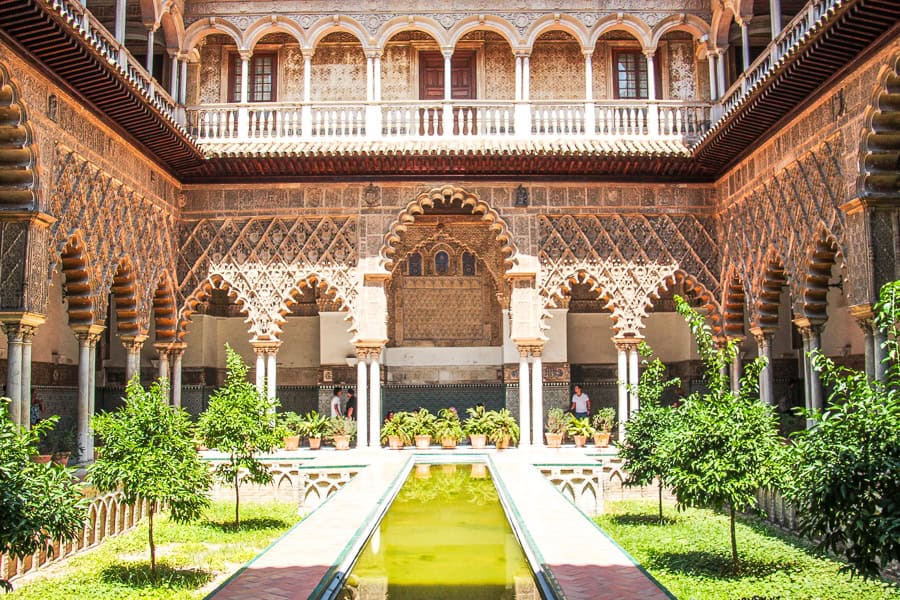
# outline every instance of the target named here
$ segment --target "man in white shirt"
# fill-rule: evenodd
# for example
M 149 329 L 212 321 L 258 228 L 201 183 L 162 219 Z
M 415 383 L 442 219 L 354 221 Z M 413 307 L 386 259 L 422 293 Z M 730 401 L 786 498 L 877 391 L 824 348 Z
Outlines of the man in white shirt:
M 331 400 L 330 409 L 330 413 L 331 417 L 342 416 L 341 402 L 341 398 L 343 393 L 342 388 L 338 387 L 334 387 L 334 394 Z
M 576 385 L 574 389 L 575 392 L 572 397 L 571 408 L 577 418 L 584 418 L 589 416 L 590 410 L 590 401 L 589 396 L 585 393 L 583 393 L 581 386 Z

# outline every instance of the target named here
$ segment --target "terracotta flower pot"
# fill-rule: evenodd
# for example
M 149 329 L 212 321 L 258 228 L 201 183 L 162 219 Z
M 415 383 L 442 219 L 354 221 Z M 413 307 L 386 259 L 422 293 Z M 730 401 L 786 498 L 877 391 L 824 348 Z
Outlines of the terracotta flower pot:
M 575 435 L 573 436 L 574 442 L 576 447 L 581 448 L 585 447 L 586 443 L 587 436 L 581 435 Z
M 350 444 L 350 436 L 334 435 L 334 442 L 336 450 L 349 450 Z
M 67 466 L 72 452 L 59 452 L 54 454 L 52 459 L 54 463 L 64 466 Z
M 416 448 L 421 449 L 428 449 L 431 444 L 431 435 L 415 435 L 415 442 Z
M 316 450 L 320 448 L 321 444 L 321 438 L 317 437 L 312 437 L 310 438 L 309 439 L 309 445 L 311 450 Z
M 453 449 L 457 447 L 457 442 L 456 438 L 450 437 L 441 438 L 441 447 L 445 449 Z
M 53 456 L 49 454 L 41 454 L 37 455 L 32 455 L 31 458 L 32 462 L 44 464 L 51 462 Z
M 503 436 L 500 441 L 496 443 L 497 450 L 508 449 L 510 445 L 510 436 Z
M 474 434 L 470 436 L 470 441 L 472 449 L 484 449 L 486 446 L 486 435 L 482 434 Z
M 404 446 L 403 442 L 399 436 L 388 436 L 388 444 L 390 449 L 395 450 L 402 450 Z
M 601 433 L 596 433 L 594 436 L 594 440 L 595 446 L 600 447 L 608 447 L 611 435 L 609 432 L 603 432 Z
M 296 450 L 299 448 L 300 436 L 299 435 L 295 436 L 284 436 L 283 438 L 284 450 Z
M 548 448 L 561 448 L 562 442 L 563 434 L 559 433 L 554 433 L 546 432 L 545 435 Z

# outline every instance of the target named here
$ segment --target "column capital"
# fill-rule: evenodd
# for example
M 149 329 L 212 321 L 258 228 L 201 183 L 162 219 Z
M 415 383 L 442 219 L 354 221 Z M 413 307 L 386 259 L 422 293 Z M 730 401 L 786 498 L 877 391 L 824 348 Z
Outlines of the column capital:
M 858 321 L 871 321 L 874 317 L 874 312 L 871 304 L 862 304 L 850 306 L 848 310 L 849 310 L 851 316 Z
M 137 334 L 133 335 L 129 335 L 121 336 L 120 339 L 124 347 L 129 351 L 139 351 L 143 346 L 143 345 L 148 338 L 148 336 L 143 334 Z
M 370 49 L 366 49 L 364 53 L 367 59 L 379 59 L 383 57 L 383 52 L 381 49 L 374 48 Z
M 87 342 L 88 345 L 93 346 L 99 341 L 100 337 L 105 330 L 105 326 L 96 324 L 92 324 L 90 325 L 78 325 L 72 327 L 76 337 L 81 342 Z
M 179 356 L 183 355 L 188 345 L 184 342 L 174 342 L 169 344 L 169 353 L 175 356 Z
M 657 47 L 653 47 L 651 48 L 646 48 L 642 49 L 642 52 L 645 57 L 650 60 L 653 60 L 657 51 Z
M 757 326 L 758 327 L 750 327 L 749 332 L 759 344 L 763 343 L 768 344 L 774 334 L 774 331 L 766 328 L 762 328 Z
M 29 338 L 35 334 L 38 327 L 46 322 L 46 317 L 42 314 L 26 312 L 0 312 L 0 325 L 7 335 L 14 334 L 18 336 L 22 336 L 22 339 Z
M 249 61 L 253 54 L 253 50 L 242 49 L 238 51 L 238 54 L 242 61 L 247 60 Z
M 515 58 L 529 58 L 532 51 L 531 48 L 514 48 L 513 53 Z
M 823 327 L 824 323 L 818 320 L 811 320 L 806 317 L 800 317 L 793 320 L 794 325 L 796 326 L 801 335 L 807 336 L 814 332 L 818 332 Z
M 633 337 L 613 337 L 612 340 L 617 350 L 627 352 L 633 349 L 636 350 L 637 348 L 643 340 L 643 338 Z
M 282 344 L 281 340 L 257 340 L 255 339 L 250 341 L 250 345 L 257 354 L 276 354 Z
M 455 51 L 455 47 L 449 46 L 445 46 L 440 49 L 442 55 L 445 59 L 452 58 Z

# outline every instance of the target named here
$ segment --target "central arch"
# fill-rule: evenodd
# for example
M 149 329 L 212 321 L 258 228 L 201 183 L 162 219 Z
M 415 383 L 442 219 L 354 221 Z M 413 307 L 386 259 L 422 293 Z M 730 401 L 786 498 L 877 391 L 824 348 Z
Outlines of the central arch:
M 393 268 L 397 245 L 401 242 L 401 237 L 409 225 L 415 222 L 417 216 L 423 215 L 427 209 L 432 209 L 443 206 L 450 206 L 457 203 L 473 215 L 480 215 L 482 220 L 488 223 L 489 228 L 495 232 L 495 237 L 501 246 L 501 251 L 505 257 L 505 265 L 508 269 L 517 263 L 518 251 L 507 223 L 496 210 L 470 192 L 459 186 L 447 185 L 418 194 L 399 214 L 396 220 L 392 222 L 385 236 L 380 252 L 382 267 L 389 272 Z

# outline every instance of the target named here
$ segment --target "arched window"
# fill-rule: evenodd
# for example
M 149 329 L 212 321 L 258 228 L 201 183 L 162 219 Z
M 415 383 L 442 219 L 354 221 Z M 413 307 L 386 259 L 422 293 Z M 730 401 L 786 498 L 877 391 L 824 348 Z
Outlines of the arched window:
M 449 269 L 449 257 L 448 253 L 444 251 L 439 251 L 435 256 L 435 274 L 446 274 Z
M 420 253 L 417 252 L 410 255 L 408 261 L 408 275 L 413 276 L 422 276 L 422 257 Z
M 462 256 L 462 272 L 464 276 L 476 276 L 476 264 L 475 255 L 468 252 L 464 252 Z

